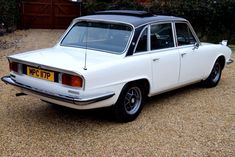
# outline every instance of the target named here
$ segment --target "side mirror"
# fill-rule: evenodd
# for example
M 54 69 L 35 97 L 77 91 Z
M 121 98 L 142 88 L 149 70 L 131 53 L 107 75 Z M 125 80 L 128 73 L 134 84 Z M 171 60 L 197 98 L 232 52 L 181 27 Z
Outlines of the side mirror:
M 200 44 L 197 42 L 193 45 L 193 50 L 198 49 Z
M 219 43 L 222 45 L 227 46 L 228 44 L 228 40 L 221 40 L 223 41 Z

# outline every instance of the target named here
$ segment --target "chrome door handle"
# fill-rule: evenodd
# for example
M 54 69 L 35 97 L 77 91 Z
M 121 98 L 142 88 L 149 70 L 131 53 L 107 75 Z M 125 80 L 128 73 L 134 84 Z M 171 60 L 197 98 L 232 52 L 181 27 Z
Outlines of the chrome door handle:
M 181 57 L 182 57 L 188 53 L 181 53 Z
M 161 59 L 160 58 L 154 58 L 153 61 L 157 61 Z

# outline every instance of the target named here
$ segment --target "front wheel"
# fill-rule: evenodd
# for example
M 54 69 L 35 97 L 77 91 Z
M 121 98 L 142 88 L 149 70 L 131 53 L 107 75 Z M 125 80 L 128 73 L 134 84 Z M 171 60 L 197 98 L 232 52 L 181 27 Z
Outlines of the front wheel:
M 115 117 L 118 121 L 123 122 L 129 122 L 134 120 L 138 116 L 142 109 L 144 100 L 144 92 L 143 88 L 139 85 L 135 84 L 129 84 L 125 85 L 118 99 L 116 104 L 113 106 Z
M 219 60 L 217 60 L 214 65 L 212 70 L 208 78 L 204 81 L 203 80 L 203 84 L 205 87 L 209 87 L 208 88 L 217 86 L 218 82 L 219 83 L 221 76 L 222 72 L 222 68 L 221 64 Z

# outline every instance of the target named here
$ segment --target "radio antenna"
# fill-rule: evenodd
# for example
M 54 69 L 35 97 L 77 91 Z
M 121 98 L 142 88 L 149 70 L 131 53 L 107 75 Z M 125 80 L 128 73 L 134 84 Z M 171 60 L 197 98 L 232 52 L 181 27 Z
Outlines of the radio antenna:
M 88 38 L 88 21 L 86 27 L 87 27 L 86 32 L 86 37 L 85 50 L 85 57 L 84 68 L 82 69 L 87 70 L 87 50 L 88 44 L 87 46 Z
M 82 69 L 87 70 L 87 48 L 85 51 L 85 61 L 84 68 Z

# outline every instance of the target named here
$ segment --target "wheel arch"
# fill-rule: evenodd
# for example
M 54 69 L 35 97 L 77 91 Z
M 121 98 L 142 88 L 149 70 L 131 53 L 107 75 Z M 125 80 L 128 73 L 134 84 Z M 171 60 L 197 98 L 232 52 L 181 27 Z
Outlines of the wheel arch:
M 224 69 L 226 60 L 224 55 L 219 55 L 215 61 L 214 60 L 214 65 L 216 61 L 219 60 L 220 63 L 222 67 L 222 69 Z
M 120 122 L 128 122 L 132 121 L 137 118 L 137 117 L 140 113 L 143 107 L 143 105 L 148 94 L 149 88 L 150 90 L 150 85 L 148 79 L 144 78 L 140 78 L 140 79 L 133 80 L 126 82 L 122 89 L 118 99 L 116 103 L 114 104 L 112 109 L 116 119 L 117 120 Z M 126 92 L 128 92 L 131 87 L 137 87 L 141 90 L 141 94 L 139 96 L 141 96 L 139 107 L 135 107 L 138 109 L 133 109 L 134 110 L 132 114 L 131 111 L 132 109 L 127 111 L 127 109 L 125 103 L 125 98 L 127 94 Z M 134 102 L 131 102 L 135 104 L 137 101 L 133 100 L 135 101 Z M 127 101 L 129 102 L 133 101 L 131 100 Z M 135 99 L 139 97 L 137 96 L 137 97 L 133 99 Z
M 144 92 L 145 96 L 148 96 L 150 92 L 150 81 L 146 78 L 140 78 L 142 79 L 133 80 L 126 83 L 123 88 L 128 85 L 132 84 L 136 84 L 141 86 L 144 90 L 145 94 Z
M 217 86 L 217 85 L 219 82 L 221 77 L 222 71 L 225 65 L 225 56 L 221 55 L 218 55 L 212 65 L 212 67 L 210 71 L 210 73 L 205 80 L 202 81 L 202 85 L 207 88 L 209 88 Z M 217 64 L 218 62 L 220 66 L 219 71 L 217 71 L 214 75 L 213 68 L 217 65 L 219 65 Z M 213 72 L 213 76 L 212 74 Z
M 215 63 L 216 63 L 217 60 L 221 60 L 220 61 L 222 65 L 222 71 L 225 66 L 226 60 L 226 59 L 225 55 L 221 53 L 220 52 L 217 56 L 213 57 L 214 58 L 210 61 L 207 61 L 211 63 L 210 64 L 208 68 L 207 70 L 206 68 L 206 72 L 204 76 L 203 80 L 207 79 L 211 72 L 213 68 Z

